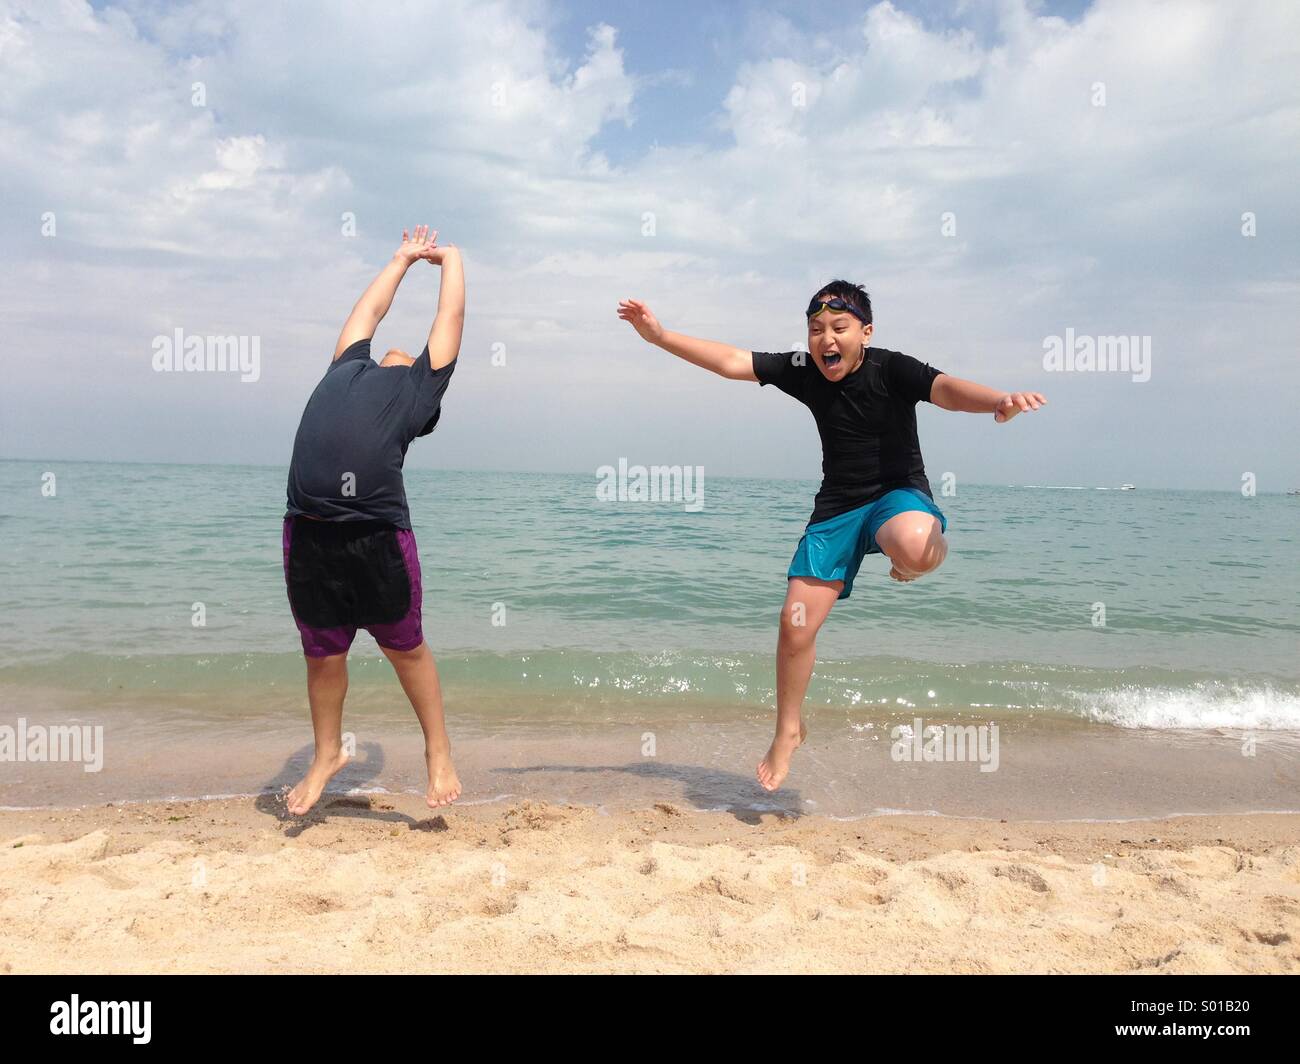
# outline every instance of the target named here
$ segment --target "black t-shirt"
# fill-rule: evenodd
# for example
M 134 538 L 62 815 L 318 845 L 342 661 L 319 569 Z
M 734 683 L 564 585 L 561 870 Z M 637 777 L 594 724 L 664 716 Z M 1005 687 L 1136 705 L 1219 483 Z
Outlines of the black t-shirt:
M 411 366 L 382 367 L 370 358 L 370 339 L 354 342 L 329 367 L 309 399 L 295 437 L 287 487 L 287 516 L 304 515 L 331 521 L 383 520 L 402 530 L 411 528 L 402 475 L 405 454 L 410 441 L 432 431 L 440 416 L 440 404 L 456 362 L 434 371 L 427 346 Z
M 823 479 L 809 523 L 817 523 L 864 505 L 897 488 L 911 487 L 933 496 L 925 472 L 916 429 L 915 403 L 930 399 L 932 381 L 942 372 L 899 352 L 869 346 L 862 364 L 839 383 L 828 381 L 807 352 L 752 352 L 754 372 L 761 385 L 771 384 L 808 406 L 814 416 L 823 447 Z

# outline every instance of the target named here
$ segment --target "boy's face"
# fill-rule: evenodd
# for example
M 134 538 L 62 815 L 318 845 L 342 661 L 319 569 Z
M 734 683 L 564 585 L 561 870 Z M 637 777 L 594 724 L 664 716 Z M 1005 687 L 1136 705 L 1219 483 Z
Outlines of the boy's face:
M 408 354 L 400 349 L 393 348 L 388 351 L 380 363 L 380 368 L 387 368 L 395 366 L 409 366 L 413 364 L 415 360 Z
M 830 381 L 841 381 L 861 364 L 863 347 L 869 345 L 873 329 L 872 325 L 865 325 L 851 313 L 831 311 L 827 309 L 808 320 L 808 348 L 820 372 Z

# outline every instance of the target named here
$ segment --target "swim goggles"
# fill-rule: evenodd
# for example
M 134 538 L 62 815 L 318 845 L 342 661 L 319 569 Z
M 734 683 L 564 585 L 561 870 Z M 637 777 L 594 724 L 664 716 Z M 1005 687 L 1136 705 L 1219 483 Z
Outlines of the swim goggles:
M 850 303 L 839 297 L 834 297 L 830 300 L 819 301 L 815 296 L 807 308 L 806 317 L 810 319 L 825 310 L 830 310 L 836 312 L 847 312 L 855 316 L 865 325 L 871 324 L 860 310 Z

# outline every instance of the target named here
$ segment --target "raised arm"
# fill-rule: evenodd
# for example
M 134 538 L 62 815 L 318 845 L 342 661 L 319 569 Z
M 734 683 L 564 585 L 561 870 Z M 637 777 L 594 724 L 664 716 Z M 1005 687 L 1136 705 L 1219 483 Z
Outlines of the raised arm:
M 753 369 L 752 351 L 718 342 L 696 338 L 664 330 L 647 306 L 641 301 L 628 299 L 619 302 L 618 316 L 631 324 L 641 338 L 691 363 L 731 380 L 758 381 Z
M 356 303 L 339 336 L 333 358 L 337 359 L 348 347 L 360 340 L 371 338 L 390 307 L 396 291 L 410 265 L 419 258 L 424 257 L 436 237 L 436 230 L 430 235 L 429 226 L 416 226 L 414 237 L 409 236 L 407 231 L 403 230 L 401 245 L 390 261 L 368 287 Z
M 996 423 L 1002 423 L 1010 420 L 1022 411 L 1036 410 L 1047 401 L 1041 393 L 1031 392 L 1006 392 L 993 389 L 975 382 L 953 377 L 947 374 L 940 374 L 932 382 L 930 400 L 933 404 L 950 411 L 978 413 L 994 413 Z
M 431 368 L 438 369 L 446 366 L 458 356 L 462 338 L 465 309 L 465 288 L 463 266 L 459 249 L 452 245 L 431 248 L 421 256 L 442 268 L 438 305 L 428 338 Z

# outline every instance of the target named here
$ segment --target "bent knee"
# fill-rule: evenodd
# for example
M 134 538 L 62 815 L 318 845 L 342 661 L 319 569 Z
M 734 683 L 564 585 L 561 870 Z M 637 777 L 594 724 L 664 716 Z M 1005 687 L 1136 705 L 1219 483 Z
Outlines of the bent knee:
M 932 572 L 940 566 L 946 557 L 947 551 L 947 543 L 937 524 L 933 529 L 926 531 L 921 530 L 899 536 L 887 553 L 895 566 L 915 574 L 920 575 Z

